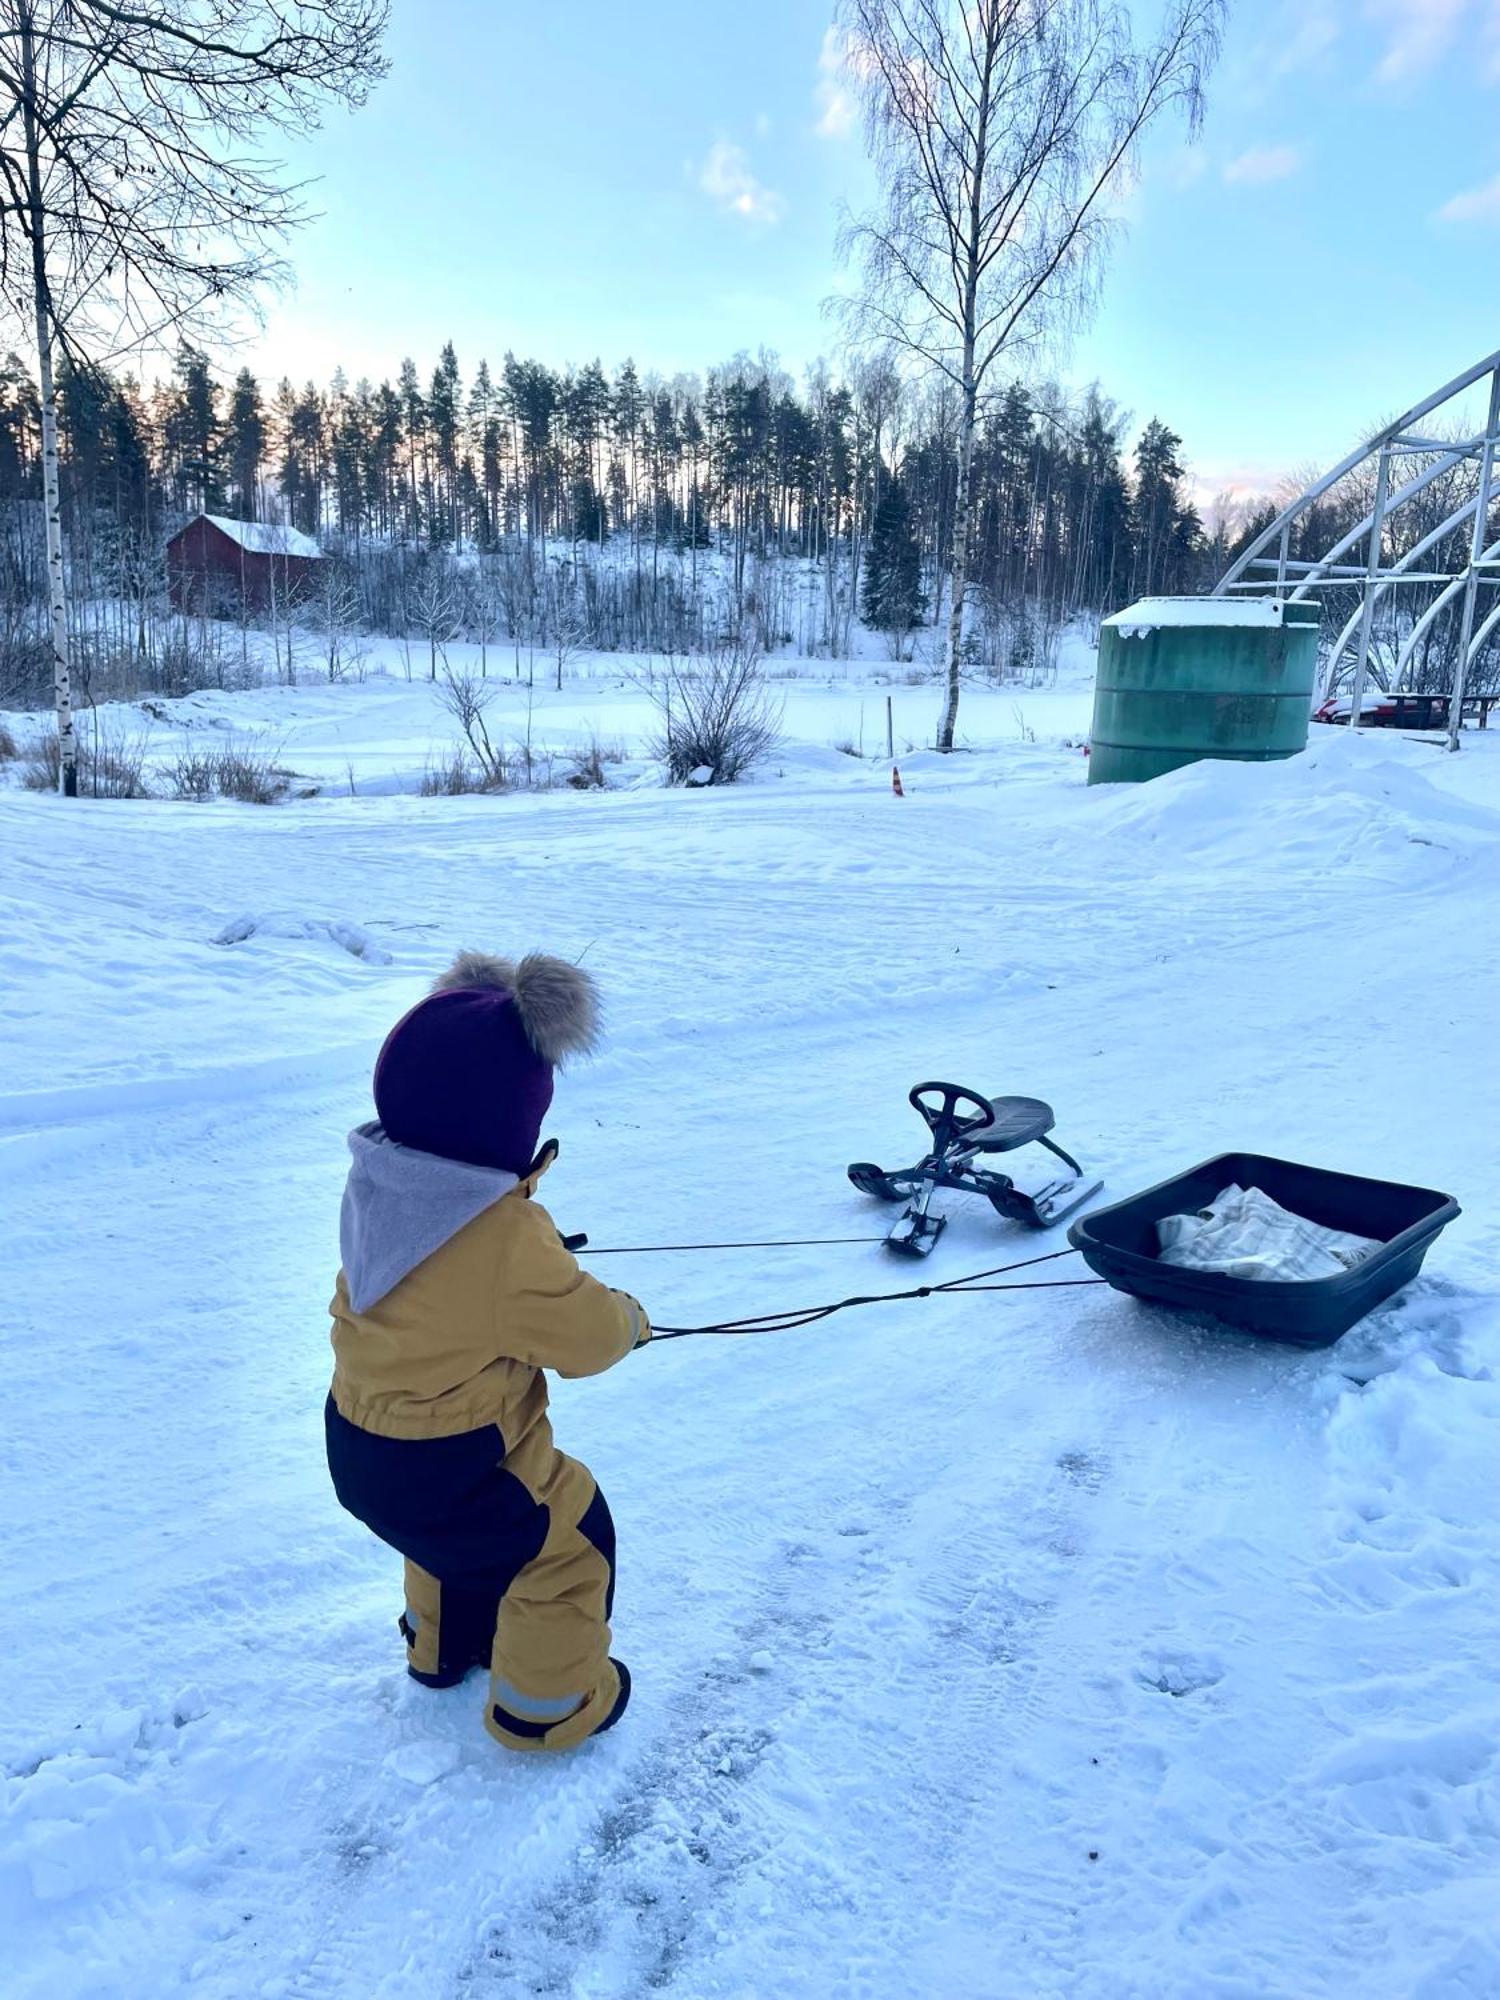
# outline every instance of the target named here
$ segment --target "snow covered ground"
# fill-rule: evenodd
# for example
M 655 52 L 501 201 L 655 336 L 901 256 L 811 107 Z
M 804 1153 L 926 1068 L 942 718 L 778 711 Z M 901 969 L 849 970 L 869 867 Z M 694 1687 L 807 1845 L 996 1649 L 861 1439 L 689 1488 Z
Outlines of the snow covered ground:
M 263 640 L 251 634 L 252 666 L 268 684 L 229 691 L 204 690 L 179 699 L 107 704 L 79 716 L 82 743 L 139 748 L 157 789 L 180 754 L 233 744 L 268 754 L 292 776 L 291 790 L 365 795 L 419 790 L 425 772 L 442 761 L 460 739 L 458 727 L 431 678 L 425 650 L 412 647 L 408 680 L 400 641 L 372 640 L 362 679 L 329 683 L 308 654 L 293 686 L 279 685 Z M 574 754 L 595 744 L 624 761 L 612 768 L 617 781 L 660 782 L 645 755 L 661 724 L 649 692 L 664 663 L 648 655 L 584 653 L 567 664 L 560 690 L 548 655 L 490 646 L 483 662 L 494 691 L 485 724 L 495 745 L 515 751 L 528 742 L 562 784 Z M 792 765 L 833 767 L 838 753 L 884 754 L 889 700 L 897 757 L 932 743 L 941 703 L 931 659 L 821 662 L 777 657 L 764 663 L 771 699 L 781 714 L 786 744 L 765 777 Z M 1055 679 L 1044 688 L 990 683 L 976 673 L 964 688 L 959 741 L 979 748 L 1002 741 L 1083 742 L 1090 724 L 1095 650 L 1081 630 L 1063 636 Z M 478 646 L 457 643 L 446 649 L 446 663 L 456 675 L 480 675 Z M 0 713 L 19 743 L 25 744 L 47 718 Z M 930 633 L 917 641 L 930 654 Z
M 975 1996 L 977 2000 L 1491 2000 L 1500 1993 L 1495 1474 L 1500 1458 L 1500 1095 L 1493 1030 L 1500 906 L 1500 738 L 1448 759 L 1430 745 L 1330 733 L 1286 766 L 1202 766 L 1140 789 L 1089 791 L 1065 721 L 1008 728 L 1011 694 L 968 708 L 975 755 L 902 757 L 908 797 L 892 798 L 885 766 L 834 754 L 850 693 L 802 690 L 782 777 L 734 790 L 415 799 L 374 784 L 419 770 L 429 741 L 422 689 L 369 685 L 196 700 L 245 728 L 262 710 L 328 791 L 278 809 L 0 797 L 0 1195 L 5 1223 L 3 1504 L 12 1631 L 0 1694 L 0 1917 L 7 1996 L 299 2000 L 378 1996 Z M 1101 1289 L 936 1299 L 848 1314 L 794 1334 L 666 1343 L 555 1396 L 560 1438 L 598 1471 L 621 1530 L 618 1642 L 638 1689 L 622 1729 L 562 1761 L 507 1760 L 480 1729 L 481 1682 L 434 1696 L 403 1676 L 396 1562 L 333 1504 L 319 1441 L 344 1130 L 363 1116 L 377 1040 L 455 946 L 585 950 L 611 1002 L 608 1049 L 558 1091 L 553 1213 L 599 1245 L 865 1233 L 885 1222 L 843 1179 L 851 1157 L 904 1163 L 920 1136 L 904 1092 L 927 1074 L 1051 1097 L 1062 1136 L 1119 1195 L 1227 1147 L 1255 1148 L 1450 1189 L 1466 1204 L 1415 1287 L 1328 1352 L 1307 1354 L 1176 1320 Z M 874 1245 L 601 1262 L 669 1322 L 756 1312 L 912 1281 Z M 959 1199 L 929 1272 L 943 1278 L 1044 1248 Z M 603 684 L 576 711 L 613 729 Z M 912 737 L 931 729 L 931 694 L 915 691 Z

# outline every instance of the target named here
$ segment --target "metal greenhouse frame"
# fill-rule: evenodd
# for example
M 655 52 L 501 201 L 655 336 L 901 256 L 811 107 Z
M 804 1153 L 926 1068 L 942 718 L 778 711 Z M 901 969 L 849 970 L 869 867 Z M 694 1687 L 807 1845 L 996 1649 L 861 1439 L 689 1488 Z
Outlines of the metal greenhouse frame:
M 1376 607 L 1392 591 L 1416 585 L 1443 585 L 1401 644 L 1393 679 L 1398 689 L 1415 648 L 1446 609 L 1461 600 L 1459 646 L 1449 706 L 1449 748 L 1458 749 L 1467 674 L 1479 652 L 1500 625 L 1500 600 L 1479 617 L 1479 589 L 1500 585 L 1500 539 L 1488 541 L 1490 514 L 1500 499 L 1497 458 L 1500 453 L 1500 351 L 1496 351 L 1419 402 L 1302 493 L 1249 546 L 1215 587 L 1213 595 L 1252 590 L 1303 601 L 1320 588 L 1363 586 L 1360 602 L 1340 631 L 1329 656 L 1333 672 L 1352 640 L 1356 643 L 1351 727 L 1359 728 Z M 1340 481 L 1374 461 L 1375 494 L 1370 512 L 1318 560 L 1291 560 L 1293 529 Z M 1383 559 L 1384 530 L 1388 519 L 1446 472 L 1477 459 L 1477 478 L 1465 503 L 1393 562 Z M 1486 424 L 1481 434 L 1454 441 L 1423 436 L 1414 428 L 1489 376 Z M 1470 529 L 1468 562 L 1457 572 L 1420 567 L 1423 557 L 1468 523 Z M 1404 456 L 1432 460 L 1403 481 L 1398 464 Z

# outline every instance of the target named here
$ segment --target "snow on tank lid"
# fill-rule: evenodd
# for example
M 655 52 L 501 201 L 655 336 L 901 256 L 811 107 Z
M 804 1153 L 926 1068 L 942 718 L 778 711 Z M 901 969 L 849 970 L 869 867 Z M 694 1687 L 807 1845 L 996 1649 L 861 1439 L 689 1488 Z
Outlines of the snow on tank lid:
M 1148 597 L 1102 621 L 1125 636 L 1143 636 L 1162 627 L 1206 628 L 1225 627 L 1274 628 L 1283 624 L 1284 602 L 1267 598 L 1190 597 Z

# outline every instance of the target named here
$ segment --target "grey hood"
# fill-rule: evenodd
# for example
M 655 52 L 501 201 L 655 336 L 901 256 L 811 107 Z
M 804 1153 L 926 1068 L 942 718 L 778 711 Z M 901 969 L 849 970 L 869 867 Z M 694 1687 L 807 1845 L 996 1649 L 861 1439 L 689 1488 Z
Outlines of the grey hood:
M 341 1259 L 351 1305 L 357 1314 L 368 1311 L 471 1221 L 519 1184 L 516 1174 L 453 1160 L 400 1145 L 389 1138 L 377 1122 L 359 1126 L 348 1136 L 352 1163 L 343 1198 L 340 1223 Z

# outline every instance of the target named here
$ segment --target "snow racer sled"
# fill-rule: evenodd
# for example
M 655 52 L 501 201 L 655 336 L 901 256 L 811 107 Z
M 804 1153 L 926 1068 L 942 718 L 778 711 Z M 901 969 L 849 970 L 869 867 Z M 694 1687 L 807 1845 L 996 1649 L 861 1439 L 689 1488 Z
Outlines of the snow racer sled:
M 867 1161 L 849 1165 L 848 1178 L 861 1192 L 886 1202 L 909 1201 L 906 1209 L 885 1240 L 888 1248 L 905 1256 L 924 1256 L 933 1248 L 948 1219 L 929 1210 L 939 1187 L 984 1195 L 1002 1217 L 1042 1230 L 1064 1219 L 1097 1192 L 1102 1182 L 1086 1180 L 1078 1162 L 1047 1136 L 1056 1122 L 1051 1107 L 1039 1099 L 1017 1096 L 988 1098 L 951 1083 L 931 1081 L 914 1086 L 908 1097 L 930 1128 L 931 1149 L 915 1167 L 890 1173 Z M 1010 1153 L 1033 1143 L 1043 1146 L 1070 1170 L 1026 1191 L 1009 1175 L 977 1164 L 986 1156 Z

